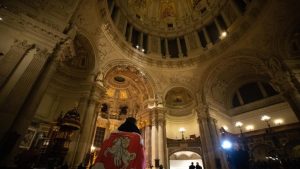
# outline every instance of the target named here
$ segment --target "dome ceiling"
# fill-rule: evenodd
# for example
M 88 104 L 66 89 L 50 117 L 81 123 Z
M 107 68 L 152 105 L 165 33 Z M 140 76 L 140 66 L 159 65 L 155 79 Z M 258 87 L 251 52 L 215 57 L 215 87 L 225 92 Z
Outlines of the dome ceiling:
M 218 12 L 224 1 L 222 0 L 188 0 L 184 1 L 174 0 L 119 0 L 117 2 L 123 12 L 134 25 L 145 31 L 154 32 L 162 32 L 168 33 L 184 31 L 194 29 L 198 29 L 212 19 L 213 15 Z

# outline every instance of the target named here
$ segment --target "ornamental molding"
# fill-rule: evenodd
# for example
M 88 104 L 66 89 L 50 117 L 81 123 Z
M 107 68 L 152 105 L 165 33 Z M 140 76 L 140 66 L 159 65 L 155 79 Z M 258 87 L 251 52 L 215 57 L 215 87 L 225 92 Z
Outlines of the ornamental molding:
M 230 78 L 233 77 L 238 78 L 247 75 L 252 75 L 250 76 L 256 75 L 259 77 L 263 76 L 267 76 L 269 74 L 265 68 L 264 59 L 268 58 L 273 55 L 262 52 L 250 49 L 242 49 L 244 50 L 235 51 L 223 57 L 225 59 L 219 59 L 212 63 L 207 68 L 204 72 L 204 76 L 203 76 L 201 81 L 203 81 L 202 86 L 199 86 L 199 88 L 203 88 L 203 93 L 205 97 L 210 99 L 214 104 L 218 105 L 222 105 L 222 107 L 226 107 L 226 102 L 228 93 L 228 89 L 234 81 L 236 79 Z
M 36 42 L 35 43 L 42 45 L 50 49 L 54 47 L 57 42 L 64 41 L 67 37 L 68 36 L 50 27 L 23 14 L 16 14 L 2 8 L 0 8 L 0 14 L 3 19 L 3 24 L 4 24 L 19 31 L 25 32 L 29 35 L 33 37 L 38 38 Z
M 251 27 L 250 23 L 254 23 L 258 16 L 258 14 L 252 11 L 260 12 L 260 11 L 266 3 L 266 1 L 253 1 L 250 9 L 244 15 L 237 19 L 233 26 L 235 31 L 231 31 L 229 36 L 225 39 L 220 42 L 216 44 L 211 48 L 203 51 L 192 57 L 192 56 L 186 58 L 170 59 L 171 58 L 165 59 L 159 57 L 155 58 L 151 57 L 151 58 L 144 54 L 131 47 L 131 45 L 127 42 L 125 40 L 122 34 L 118 30 L 118 29 L 111 20 L 107 7 L 105 7 L 104 1 L 101 1 L 103 7 L 99 9 L 100 18 L 104 19 L 103 20 L 103 24 L 99 30 L 103 32 L 107 39 L 114 43 L 111 43 L 117 48 L 122 51 L 127 58 L 135 60 L 141 63 L 146 64 L 150 66 L 153 66 L 165 68 L 177 68 L 195 65 L 199 65 L 206 60 L 216 57 L 224 53 L 224 49 L 226 49 L 231 45 L 235 44 Z
M 30 43 L 29 44 L 27 40 L 20 41 L 22 40 L 15 39 L 15 40 L 12 46 L 11 47 L 11 48 L 15 48 L 17 50 L 21 50 L 19 49 L 26 51 L 32 49 L 35 45 Z

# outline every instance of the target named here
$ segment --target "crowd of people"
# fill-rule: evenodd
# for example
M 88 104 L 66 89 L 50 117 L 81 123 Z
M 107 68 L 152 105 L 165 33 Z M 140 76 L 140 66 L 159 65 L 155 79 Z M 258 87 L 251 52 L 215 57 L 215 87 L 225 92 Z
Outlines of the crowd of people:
M 193 161 L 189 167 L 189 169 L 202 169 L 202 168 L 197 161 L 195 166 L 194 164 Z

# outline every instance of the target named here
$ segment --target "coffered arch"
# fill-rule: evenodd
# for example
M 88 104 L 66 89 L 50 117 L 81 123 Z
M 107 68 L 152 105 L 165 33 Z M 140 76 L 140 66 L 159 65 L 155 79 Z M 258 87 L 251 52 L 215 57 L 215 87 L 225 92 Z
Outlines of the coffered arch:
M 143 112 L 147 105 L 143 103 L 145 103 L 149 100 L 155 98 L 155 88 L 149 75 L 147 76 L 145 72 L 141 69 L 134 65 L 126 63 L 126 61 L 117 61 L 107 65 L 103 71 L 103 84 L 107 91 L 106 95 L 102 102 L 108 105 L 108 113 L 114 115 L 118 116 L 123 115 L 136 117 L 138 114 Z M 125 108 L 126 112 L 124 113 Z
M 158 89 L 158 88 L 155 82 L 150 73 L 149 73 L 143 68 L 133 63 L 126 60 L 116 60 L 112 61 L 103 66 L 102 70 L 101 71 L 103 74 L 105 78 L 108 74 L 110 72 L 117 68 L 120 69 L 127 69 L 131 71 L 132 73 L 134 72 L 138 75 L 142 77 L 143 77 L 145 84 L 147 84 L 147 86 L 149 93 L 150 98 L 154 98 L 154 93 L 156 93 Z
M 203 89 L 206 100 L 211 104 L 215 104 L 224 108 L 228 107 L 228 99 L 232 93 L 234 89 L 235 89 L 240 85 L 247 82 L 249 80 L 248 77 L 251 77 L 251 79 L 263 79 L 268 80 L 270 79 L 268 75 L 262 59 L 266 57 L 266 55 L 263 55 L 256 51 L 249 50 L 245 50 L 241 52 L 239 51 L 234 53 L 228 56 L 223 57 L 223 59 L 219 59 L 213 63 L 209 66 L 204 74 L 203 81 Z M 236 82 L 240 82 L 237 85 Z

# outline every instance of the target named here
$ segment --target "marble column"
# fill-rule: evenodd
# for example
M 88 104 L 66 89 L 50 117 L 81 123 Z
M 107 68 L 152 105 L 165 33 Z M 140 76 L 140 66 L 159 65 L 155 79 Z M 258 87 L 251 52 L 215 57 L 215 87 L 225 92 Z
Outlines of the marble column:
M 146 167 L 148 167 L 152 164 L 151 155 L 152 154 L 151 151 L 152 146 L 151 145 L 151 132 L 152 132 L 151 128 L 151 124 L 147 124 L 145 127 L 145 139 L 144 137 L 145 141 L 144 139 L 145 150 L 146 160 L 147 164 L 146 162 Z
M 164 140 L 164 133 L 165 123 L 164 119 L 160 119 L 158 122 L 158 135 L 157 133 L 158 139 L 158 148 L 159 154 L 160 164 L 164 164 L 162 165 L 165 166 L 165 154 L 164 149 L 165 151 Z
M 71 137 L 71 141 L 70 143 L 68 152 L 65 158 L 65 162 L 70 166 L 74 163 L 76 154 L 76 150 L 78 149 L 79 145 L 79 141 L 81 136 L 79 131 L 75 131 L 74 135 Z M 78 107 L 77 109 L 80 115 L 80 120 L 81 124 L 83 123 L 86 110 L 88 106 L 89 96 L 87 95 L 83 96 L 79 99 Z
M 158 159 L 158 153 L 157 155 L 158 150 L 157 143 L 158 142 L 157 139 L 157 131 L 156 120 L 152 118 L 153 119 L 151 129 L 151 151 L 152 149 L 151 154 L 151 163 L 154 167 L 155 161 L 155 159 Z
M 85 114 L 83 118 L 84 118 L 81 124 L 80 134 L 80 138 L 79 140 L 74 163 L 75 167 L 79 165 L 83 160 L 86 154 L 90 152 L 90 149 L 92 145 L 92 142 L 93 132 L 96 125 L 97 114 L 98 114 L 96 110 L 97 102 L 100 98 L 98 97 L 101 96 L 104 92 L 104 88 L 96 84 L 94 84 L 90 95 L 88 101 L 88 105 L 86 110 L 84 114 Z M 95 88 L 99 88 L 96 91 Z
M 198 117 L 199 128 L 200 132 L 200 136 L 202 148 L 202 152 L 204 164 L 204 168 L 212 169 L 216 169 L 216 165 L 215 160 L 216 159 L 213 146 L 211 132 L 210 134 L 209 123 L 208 109 L 207 105 L 201 105 L 196 109 Z
M 200 132 L 200 136 L 202 148 L 202 154 L 204 161 L 204 168 L 215 169 L 220 168 L 224 169 L 228 169 L 227 161 L 224 157 L 222 150 L 220 148 L 220 144 L 218 130 L 216 124 L 216 120 L 209 116 L 209 107 L 205 104 L 199 104 L 198 108 L 196 109 L 198 117 L 199 128 Z
M 213 118 L 210 118 L 210 124 L 211 134 L 213 138 L 213 144 L 214 142 L 213 148 L 214 146 L 216 156 L 218 160 L 218 162 L 221 168 L 224 169 L 229 169 L 228 166 L 228 165 L 223 152 L 220 145 L 221 145 L 220 143 L 220 139 L 219 135 L 220 137 L 219 131 L 216 124 L 217 124 L 217 120 Z
M 75 163 L 74 161 L 75 166 L 78 166 L 83 160 L 87 152 L 88 153 L 89 151 L 91 146 L 89 144 L 89 135 L 91 131 L 92 127 L 94 127 L 95 124 L 92 123 L 94 118 L 96 103 L 95 101 L 90 99 L 88 103 L 88 105 L 87 109 L 85 113 L 85 118 L 82 123 L 80 131 L 80 138 L 78 144 L 78 146 L 75 157 Z
M 152 109 L 151 108 L 152 123 L 152 127 L 151 132 L 152 132 L 151 136 L 152 146 L 152 164 L 154 167 L 155 161 L 155 159 L 159 159 L 159 163 L 163 165 L 166 169 L 167 164 L 166 157 L 166 137 L 165 132 L 166 128 L 165 121 L 165 117 L 166 109 L 162 107 L 157 107 Z
M 0 61 L 0 89 L 2 89 L 4 85 L 7 80 L 19 63 L 30 49 L 32 49 L 34 45 L 30 44 L 29 45 L 27 41 L 20 41 L 16 40 L 7 53 Z

